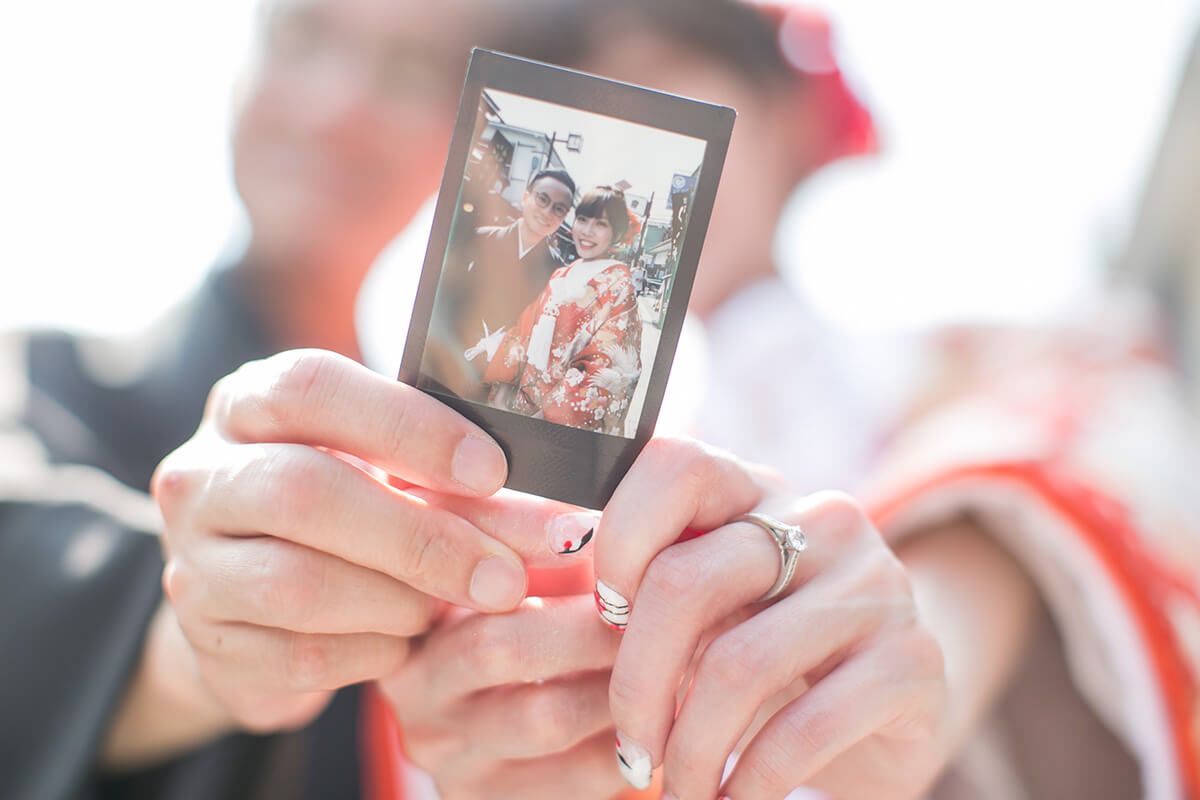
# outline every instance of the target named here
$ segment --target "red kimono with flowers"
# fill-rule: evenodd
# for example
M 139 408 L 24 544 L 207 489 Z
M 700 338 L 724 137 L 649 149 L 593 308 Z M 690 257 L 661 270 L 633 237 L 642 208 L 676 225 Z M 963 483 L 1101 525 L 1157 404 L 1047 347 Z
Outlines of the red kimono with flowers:
M 508 329 L 485 371 L 484 383 L 490 384 L 489 405 L 569 426 L 623 436 L 624 424 L 641 370 L 641 323 L 630 270 L 624 263 L 609 259 L 579 260 L 554 272 L 540 296 L 525 309 L 516 325 Z

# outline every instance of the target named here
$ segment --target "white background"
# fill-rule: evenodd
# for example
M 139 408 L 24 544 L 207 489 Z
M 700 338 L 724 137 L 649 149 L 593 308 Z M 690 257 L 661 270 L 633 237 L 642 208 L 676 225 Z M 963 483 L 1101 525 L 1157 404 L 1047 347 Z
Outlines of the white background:
M 903 326 L 965 318 L 1029 319 L 1061 309 L 1099 279 L 1105 267 L 1119 252 L 1200 13 L 1194 0 L 1119 2 L 1072 0 L 911 0 L 905 3 L 843 0 L 825 5 L 834 19 L 844 66 L 877 117 L 884 149 L 880 157 L 830 168 L 799 193 L 780 233 L 781 260 L 823 310 L 852 325 Z M 137 327 L 190 288 L 237 235 L 240 214 L 231 188 L 227 146 L 231 88 L 248 39 L 252 3 L 226 0 L 186 4 L 130 0 L 9 3 L 0 22 L 0 327 L 43 323 L 112 332 Z

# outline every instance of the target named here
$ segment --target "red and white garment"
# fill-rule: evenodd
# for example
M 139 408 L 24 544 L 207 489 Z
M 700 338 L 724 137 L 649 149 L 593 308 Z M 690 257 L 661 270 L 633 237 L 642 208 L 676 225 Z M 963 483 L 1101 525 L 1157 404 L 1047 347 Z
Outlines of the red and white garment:
M 489 404 L 515 412 L 574 427 L 624 436 L 624 423 L 640 374 L 641 322 L 629 267 L 622 262 L 610 259 L 580 260 L 554 272 L 542 294 L 524 310 L 518 323 L 507 331 L 485 371 L 483 382 L 491 385 Z

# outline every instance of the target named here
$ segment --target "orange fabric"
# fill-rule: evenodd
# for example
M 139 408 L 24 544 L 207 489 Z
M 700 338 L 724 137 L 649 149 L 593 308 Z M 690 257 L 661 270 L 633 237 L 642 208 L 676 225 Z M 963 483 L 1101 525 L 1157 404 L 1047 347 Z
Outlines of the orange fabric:
M 368 685 L 363 693 L 360 726 L 360 742 L 363 797 L 367 800 L 404 800 L 404 771 L 406 764 L 401 733 L 393 711 L 374 685 Z
M 961 481 L 983 478 L 1021 483 L 1073 524 L 1089 547 L 1099 559 L 1136 620 L 1150 651 L 1150 659 L 1163 689 L 1175 748 L 1187 797 L 1200 798 L 1200 732 L 1192 721 L 1200 702 L 1200 687 L 1188 667 L 1181 646 L 1159 601 L 1165 586 L 1183 590 L 1200 606 L 1200 593 L 1170 571 L 1149 561 L 1137 544 L 1139 535 L 1119 504 L 1106 496 L 1054 469 L 1052 465 L 1031 462 L 973 465 L 951 470 L 914 486 L 873 506 L 872 517 L 881 530 L 911 501 L 929 491 Z

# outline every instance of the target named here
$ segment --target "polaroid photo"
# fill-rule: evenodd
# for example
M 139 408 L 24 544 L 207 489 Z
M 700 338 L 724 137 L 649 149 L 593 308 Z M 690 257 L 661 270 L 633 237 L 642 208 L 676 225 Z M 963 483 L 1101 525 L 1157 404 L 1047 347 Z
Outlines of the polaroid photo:
M 459 411 L 493 436 L 509 457 L 508 488 L 601 509 L 654 430 L 734 121 L 734 110 L 477 48 L 472 54 L 398 377 Z

